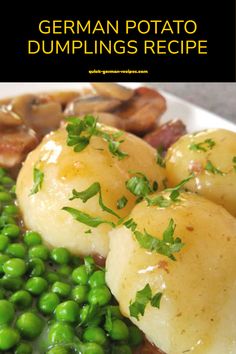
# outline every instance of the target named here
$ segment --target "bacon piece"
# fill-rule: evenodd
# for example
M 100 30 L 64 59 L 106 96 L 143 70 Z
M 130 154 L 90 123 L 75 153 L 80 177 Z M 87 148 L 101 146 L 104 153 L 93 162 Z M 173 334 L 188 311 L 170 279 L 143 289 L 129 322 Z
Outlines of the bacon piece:
M 154 128 L 159 117 L 163 114 L 166 109 L 166 100 L 161 94 L 154 90 L 145 87 L 141 87 L 137 89 L 136 88 L 134 96 L 130 100 L 125 102 L 116 110 L 113 112 L 116 114 L 122 119 L 124 119 L 124 129 L 133 133 L 140 135 L 144 135 L 145 133 L 149 132 Z
M 24 128 L 19 129 L 9 130 L 4 130 L 0 131 L 0 166 L 8 168 L 14 167 L 22 162 L 26 156 L 28 152 L 32 150 L 38 144 L 38 140 L 35 135 L 35 134 L 32 130 Z
M 151 145 L 156 148 L 161 147 L 165 150 L 166 150 L 179 139 L 182 135 L 186 134 L 186 128 L 182 121 L 180 120 L 174 120 L 162 125 L 156 129 L 152 132 L 144 136 L 144 140 L 148 142 Z

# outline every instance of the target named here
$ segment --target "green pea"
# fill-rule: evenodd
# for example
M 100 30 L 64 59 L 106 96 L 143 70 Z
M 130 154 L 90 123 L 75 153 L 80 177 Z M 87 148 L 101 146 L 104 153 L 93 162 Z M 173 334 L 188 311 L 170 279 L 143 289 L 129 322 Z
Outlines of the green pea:
M 42 243 L 42 239 L 40 234 L 36 232 L 32 231 L 27 231 L 25 234 L 23 239 L 25 244 L 29 247 L 34 247 L 32 246 L 40 245 Z
M 74 299 L 77 303 L 81 304 L 86 302 L 88 298 L 89 287 L 85 285 L 78 285 L 74 287 L 71 294 L 73 301 Z
M 0 181 L 1 183 L 2 184 L 6 186 L 10 186 L 15 184 L 15 182 L 11 177 L 7 176 L 3 176 Z
M 99 344 L 95 343 L 85 343 L 82 347 L 82 353 L 85 354 L 103 354 L 105 353 L 103 349 Z
M 5 227 L 5 226 L 10 224 L 11 225 L 15 225 L 16 223 L 15 219 L 13 217 L 6 215 L 1 215 L 0 218 L 0 226 L 1 228 Z
M 57 321 L 59 321 L 73 323 L 78 321 L 79 306 L 78 305 L 75 301 L 71 300 L 69 300 L 64 302 L 63 302 L 57 306 L 55 310 L 55 314 Z
M 16 348 L 15 352 L 13 353 L 16 354 L 31 354 L 33 353 L 33 349 L 31 345 L 31 344 L 25 342 L 21 342 Z
M 110 305 L 106 308 L 109 309 L 110 313 L 111 313 L 111 317 L 114 318 L 123 319 L 123 317 L 120 311 L 119 306 L 115 305 Z
M 143 334 L 141 330 L 137 327 L 135 325 L 131 325 L 129 328 L 129 336 L 128 340 L 130 345 L 133 346 L 138 346 L 142 344 L 143 340 Z
M 46 246 L 42 245 L 37 245 L 30 248 L 29 253 L 29 258 L 39 258 L 43 260 L 44 261 L 48 260 L 49 256 L 49 251 Z
M 128 339 L 129 333 L 129 331 L 127 325 L 123 321 L 119 319 L 116 319 L 112 321 L 112 328 L 109 332 L 110 337 L 114 340 L 124 340 Z
M 6 275 L 4 275 L 1 280 L 1 285 L 7 290 L 15 291 L 21 289 L 23 285 L 23 279 L 19 277 L 14 277 Z
M 11 258 L 3 264 L 3 271 L 4 271 L 6 275 L 14 277 L 19 277 L 25 274 L 26 270 L 26 265 L 25 261 L 19 258 Z
M 86 270 L 89 275 L 91 275 L 91 274 L 95 269 L 95 265 L 96 267 L 94 259 L 92 256 L 85 256 L 84 259 L 84 263 Z
M 7 300 L 0 300 L 0 325 L 5 325 L 10 323 L 13 321 L 15 313 L 14 308 L 14 307 L 11 302 L 10 302 Z
M 3 210 L 3 214 L 6 215 L 15 216 L 19 215 L 19 210 L 17 206 L 13 205 L 8 205 L 4 206 Z
M 18 331 L 12 328 L 8 327 L 5 327 L 0 329 L 0 350 L 5 351 L 6 351 L 12 348 L 19 342 L 20 338 Z
M 14 239 L 18 237 L 20 233 L 20 229 L 19 226 L 18 226 L 14 224 L 10 224 L 5 226 L 4 227 L 1 232 L 2 232 L 2 234 L 10 238 L 10 239 Z
M 54 283 L 52 287 L 52 292 L 53 292 L 63 297 L 65 297 L 69 296 L 71 290 L 71 286 L 69 284 L 62 282 L 58 281 Z
M 70 275 L 72 272 L 72 267 L 66 264 L 59 266 L 57 270 L 57 271 L 61 276 L 66 277 L 70 276 Z
M 60 277 L 58 276 L 59 275 L 53 272 L 47 272 L 44 276 L 46 280 L 47 280 L 49 284 L 52 284 L 60 280 Z
M 0 193 L 0 202 L 8 202 L 12 201 L 12 197 L 10 193 L 2 191 Z
M 88 274 L 85 265 L 82 265 L 78 267 L 72 272 L 72 279 L 76 284 L 85 285 L 88 283 Z
M 39 258 L 31 258 L 28 263 L 28 269 L 30 276 L 34 277 L 35 276 L 41 276 L 45 271 L 45 265 L 43 261 Z
M 10 258 L 8 255 L 0 253 L 0 273 L 4 273 L 3 266 Z
M 39 316 L 34 313 L 30 312 L 26 312 L 22 314 L 19 317 L 16 322 L 16 326 L 22 336 L 23 337 L 30 340 L 34 339 L 40 335 L 43 329 L 44 325 L 44 321 Z
M 91 287 L 95 287 L 105 285 L 105 272 L 100 270 L 97 271 L 96 271 L 90 276 L 89 280 L 89 284 Z
M 6 175 L 7 172 L 4 168 L 0 167 L 0 178 L 1 178 Z
M 54 347 L 47 352 L 47 354 L 70 354 L 71 352 L 71 350 L 70 349 L 63 346 L 57 346 L 55 347 Z
M 94 342 L 101 345 L 104 345 L 107 340 L 107 338 L 105 332 L 102 328 L 98 327 L 90 327 L 86 329 L 85 330 L 83 336 L 84 341 L 89 342 Z
M 112 350 L 112 354 L 132 354 L 132 352 L 131 348 L 127 345 L 125 344 L 121 344 L 123 345 L 117 345 L 113 346 Z
M 4 299 L 5 298 L 5 294 L 4 290 L 0 288 L 0 299 Z
M 43 314 L 47 315 L 52 314 L 60 302 L 58 295 L 52 292 L 48 292 L 43 294 L 42 294 L 39 300 L 38 305 L 39 309 Z
M 97 307 L 92 305 L 86 304 L 85 304 L 80 311 L 79 315 L 81 324 L 82 323 L 84 323 L 89 326 L 98 326 L 101 322 L 103 318 L 102 319 L 102 314 L 101 314 L 97 311 Z
M 61 322 L 57 322 L 49 327 L 48 336 L 48 338 L 49 344 L 53 346 L 53 345 L 62 344 L 73 343 L 75 335 L 74 333 L 74 329 L 69 325 L 65 323 Z
M 58 264 L 67 264 L 70 260 L 70 253 L 66 248 L 60 247 L 58 248 L 54 248 L 51 252 L 51 256 L 52 260 Z
M 1 234 L 0 237 L 0 252 L 5 251 L 9 243 L 9 240 L 7 236 Z
M 103 285 L 104 286 L 101 286 L 93 288 L 89 291 L 88 298 L 88 302 L 91 304 L 97 304 L 101 306 L 108 304 L 111 299 L 111 295 L 110 291 L 107 286 Z
M 7 254 L 13 257 L 20 258 L 24 259 L 26 256 L 26 249 L 24 245 L 20 243 L 12 243 L 7 247 L 6 252 Z
M 11 295 L 11 296 L 9 299 L 18 309 L 23 310 L 29 308 L 32 304 L 33 300 L 31 295 L 28 291 L 24 290 L 20 290 Z
M 39 295 L 41 294 L 47 289 L 48 285 L 47 281 L 44 278 L 40 277 L 33 277 L 29 279 L 28 280 L 25 285 L 25 289 L 27 290 L 34 295 Z

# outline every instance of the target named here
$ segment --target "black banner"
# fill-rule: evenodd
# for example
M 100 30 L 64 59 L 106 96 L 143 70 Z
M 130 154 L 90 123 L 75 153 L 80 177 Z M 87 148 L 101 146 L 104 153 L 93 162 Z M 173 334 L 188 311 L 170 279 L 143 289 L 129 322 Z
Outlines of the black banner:
M 178 4 L 159 5 L 150 11 L 152 5 L 147 3 L 141 15 L 127 14 L 124 9 L 123 15 L 105 15 L 101 10 L 95 15 L 89 11 L 84 15 L 75 7 L 59 13 L 56 7 L 54 12 L 48 13 L 45 9 L 30 9 L 33 14 L 29 14 L 29 10 L 19 12 L 5 11 L 0 24 L 1 48 L 1 82 L 18 81 L 22 82 L 47 81 L 69 81 L 73 82 L 84 81 L 137 81 L 146 82 L 150 81 L 167 82 L 206 82 L 235 81 L 235 20 L 234 1 L 226 2 L 218 9 L 216 3 L 210 8 L 199 2 L 190 2 Z M 149 10 L 149 15 L 145 14 L 145 10 Z

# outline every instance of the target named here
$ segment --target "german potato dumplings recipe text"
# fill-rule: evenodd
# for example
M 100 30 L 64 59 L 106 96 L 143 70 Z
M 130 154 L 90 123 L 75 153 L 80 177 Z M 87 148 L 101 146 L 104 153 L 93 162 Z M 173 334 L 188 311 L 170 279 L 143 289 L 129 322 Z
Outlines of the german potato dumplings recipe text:
M 186 19 L 160 20 L 158 19 L 137 21 L 128 19 L 122 22 L 118 20 L 94 20 L 81 21 L 79 20 L 53 20 L 43 19 L 38 24 L 38 31 L 44 38 L 40 40 L 31 38 L 28 41 L 28 54 L 36 54 L 40 53 L 47 54 L 74 54 L 78 53 L 89 54 L 134 54 L 138 53 L 162 55 L 169 54 L 189 54 L 193 52 L 202 55 L 207 54 L 207 40 L 204 38 L 198 38 L 199 25 L 194 19 Z M 117 35 L 125 36 L 133 36 L 125 40 Z M 75 39 L 66 39 L 72 35 L 78 36 Z M 168 41 L 164 36 L 169 36 Z M 53 35 L 57 39 L 51 39 Z M 98 35 L 100 39 L 94 39 Z M 109 35 L 115 36 L 111 39 Z M 155 41 L 152 37 L 156 35 Z M 86 39 L 83 38 L 86 33 Z M 139 36 L 143 36 L 141 40 Z M 60 36 L 60 41 L 57 37 Z

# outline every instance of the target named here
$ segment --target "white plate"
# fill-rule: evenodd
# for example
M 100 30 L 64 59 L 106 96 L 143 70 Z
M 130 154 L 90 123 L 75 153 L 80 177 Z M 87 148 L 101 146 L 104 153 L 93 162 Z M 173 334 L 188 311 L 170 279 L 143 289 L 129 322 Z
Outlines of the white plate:
M 223 128 L 236 131 L 236 125 L 219 116 L 199 107 L 189 103 L 186 101 L 168 93 L 163 91 L 160 91 L 167 100 L 167 110 L 161 119 L 161 122 L 165 122 L 172 119 L 179 118 L 186 124 L 188 132 L 194 132 L 209 128 Z M 3 98 L 25 93 L 52 91 L 53 90 L 79 90 L 90 85 L 87 83 L 0 83 L 0 97 Z M 122 84 L 134 88 L 140 86 L 139 83 L 124 83 Z

